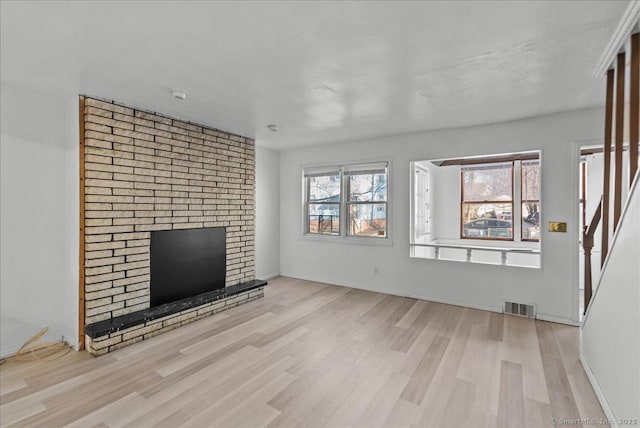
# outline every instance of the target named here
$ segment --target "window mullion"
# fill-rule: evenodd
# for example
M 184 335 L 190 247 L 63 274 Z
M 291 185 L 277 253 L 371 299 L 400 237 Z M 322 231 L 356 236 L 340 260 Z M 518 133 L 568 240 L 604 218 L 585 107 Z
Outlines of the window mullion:
M 513 196 L 512 221 L 512 225 L 514 242 L 520 242 L 522 239 L 522 178 L 522 165 L 521 161 L 514 162 L 513 181 L 513 189 L 514 187 Z
M 311 225 L 309 222 L 311 221 L 311 217 L 309 214 L 310 208 L 311 210 L 311 205 L 309 202 L 310 197 L 311 193 L 311 179 L 307 177 L 305 180 L 307 189 L 307 193 L 305 197 L 305 214 L 304 212 L 305 218 L 305 233 L 310 233 L 311 231 Z
M 344 167 L 340 167 L 341 191 L 341 196 L 340 201 L 341 205 L 340 212 L 340 236 L 345 239 L 347 235 L 348 221 L 348 212 L 347 214 L 348 206 L 347 201 L 349 193 L 348 175 L 344 174 Z

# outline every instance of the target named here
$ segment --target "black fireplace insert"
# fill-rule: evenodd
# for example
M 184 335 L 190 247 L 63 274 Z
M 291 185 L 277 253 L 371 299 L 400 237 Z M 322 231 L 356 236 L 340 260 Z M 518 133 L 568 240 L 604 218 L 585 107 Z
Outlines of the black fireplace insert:
M 226 232 L 224 227 L 204 228 L 161 231 L 151 231 L 150 256 L 150 302 L 152 307 L 215 290 L 225 288 L 226 266 Z

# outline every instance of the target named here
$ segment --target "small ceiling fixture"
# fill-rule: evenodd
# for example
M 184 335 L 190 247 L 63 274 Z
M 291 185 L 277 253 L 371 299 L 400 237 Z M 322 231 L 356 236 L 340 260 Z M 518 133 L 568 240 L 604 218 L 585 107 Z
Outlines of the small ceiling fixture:
M 267 125 L 267 128 L 273 132 L 277 132 L 279 128 L 278 126 L 274 124 L 269 124 L 271 125 Z
M 184 100 L 187 98 L 187 94 L 185 92 L 177 90 L 173 90 L 171 93 L 173 97 L 180 100 Z

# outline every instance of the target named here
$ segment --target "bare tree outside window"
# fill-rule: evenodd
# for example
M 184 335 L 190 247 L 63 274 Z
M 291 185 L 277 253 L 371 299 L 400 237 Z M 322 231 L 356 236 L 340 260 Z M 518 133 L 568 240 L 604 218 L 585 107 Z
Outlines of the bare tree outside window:
M 332 173 L 328 175 L 321 175 L 319 174 L 306 176 L 307 192 L 307 222 L 306 229 L 307 233 L 318 234 L 340 234 L 340 215 L 341 193 L 341 179 L 339 173 Z
M 541 173 L 539 161 L 523 161 L 521 170 L 522 196 L 522 240 L 529 240 L 538 241 L 540 237 L 540 232 L 539 228 L 540 220 L 540 177 Z
M 388 237 L 387 228 L 388 206 L 387 172 L 388 162 L 354 164 L 343 166 L 313 167 L 304 169 L 305 199 L 305 234 L 339 235 L 350 237 L 371 237 L 384 238 Z M 343 191 L 346 196 L 342 197 Z
M 348 234 L 352 236 L 386 236 L 387 220 L 386 204 L 387 198 L 387 183 L 385 171 L 361 172 L 348 173 L 348 186 L 349 190 L 348 207 L 349 222 L 348 229 Z

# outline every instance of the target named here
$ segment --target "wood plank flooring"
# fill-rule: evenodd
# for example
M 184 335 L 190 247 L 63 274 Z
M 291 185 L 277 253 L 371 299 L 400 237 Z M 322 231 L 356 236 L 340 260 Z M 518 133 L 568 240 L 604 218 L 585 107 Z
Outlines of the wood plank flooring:
M 576 420 L 605 417 L 578 359 L 578 328 L 513 317 L 483 311 L 282 277 L 270 281 L 264 298 L 98 358 L 75 351 L 56 361 L 21 362 L 8 360 L 0 366 L 0 425 L 22 427 L 42 426 L 105 427 L 515 427 L 552 427 L 552 419 Z

